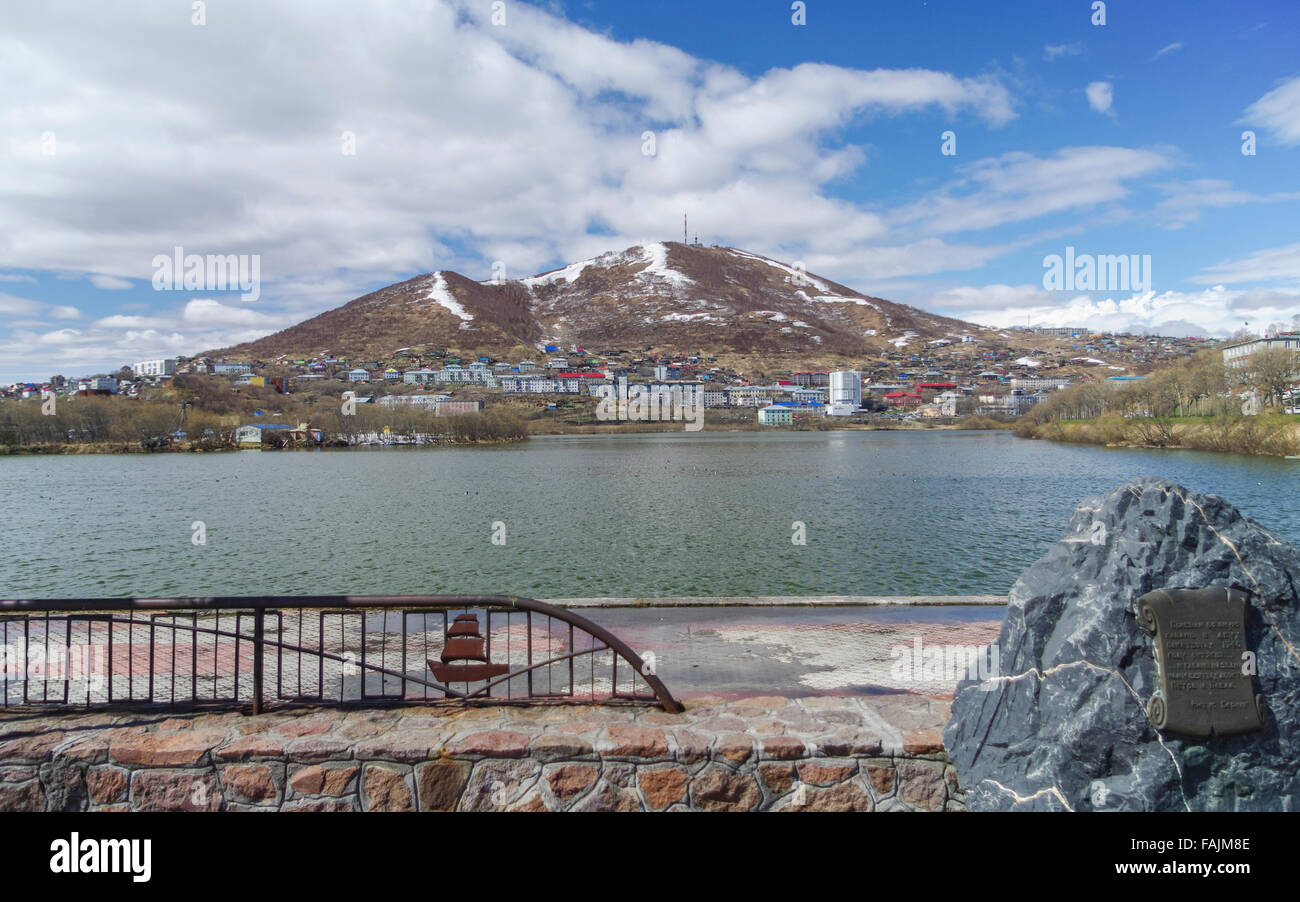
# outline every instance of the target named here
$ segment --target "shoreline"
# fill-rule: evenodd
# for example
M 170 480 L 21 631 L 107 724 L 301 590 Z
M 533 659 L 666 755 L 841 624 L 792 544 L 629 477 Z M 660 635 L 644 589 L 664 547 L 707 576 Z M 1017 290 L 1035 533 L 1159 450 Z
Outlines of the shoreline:
M 603 597 L 538 599 L 563 608 L 640 608 L 717 607 L 888 607 L 913 606 L 980 606 L 999 607 L 1007 605 L 1007 595 L 893 595 L 871 596 L 849 595 L 821 595 L 817 596 L 731 596 Z
M 284 448 L 270 447 L 208 446 L 204 447 L 174 446 L 150 449 L 127 443 L 67 443 L 25 446 L 0 446 L 0 456 L 93 455 L 112 454 L 129 454 L 226 453 L 248 451 L 296 452 L 325 450 L 344 451 L 397 448 L 476 447 L 521 444 L 535 437 L 619 435 L 657 435 L 689 432 L 676 423 L 665 428 L 645 429 L 646 423 L 620 423 L 537 430 L 519 438 L 449 441 L 419 445 L 398 443 L 369 445 L 315 445 Z M 970 431 L 1011 433 L 1010 424 L 997 428 L 984 428 L 947 424 L 904 424 L 892 425 L 853 423 L 841 423 L 828 428 L 808 429 L 736 424 L 703 428 L 694 432 L 730 433 L 810 434 L 855 431 L 875 432 L 880 431 L 935 432 Z

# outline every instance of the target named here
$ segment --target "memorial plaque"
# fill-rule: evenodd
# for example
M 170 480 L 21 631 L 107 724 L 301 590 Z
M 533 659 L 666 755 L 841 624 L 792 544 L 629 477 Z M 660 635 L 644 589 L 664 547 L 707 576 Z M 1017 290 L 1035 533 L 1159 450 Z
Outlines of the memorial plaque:
M 1240 590 L 1221 587 L 1201 589 L 1161 589 L 1139 597 L 1136 607 L 1139 623 L 1154 636 L 1159 688 L 1147 703 L 1147 713 L 1157 730 L 1191 736 L 1230 735 L 1257 731 L 1263 728 L 1264 706 L 1252 687 L 1245 637 L 1246 594 Z

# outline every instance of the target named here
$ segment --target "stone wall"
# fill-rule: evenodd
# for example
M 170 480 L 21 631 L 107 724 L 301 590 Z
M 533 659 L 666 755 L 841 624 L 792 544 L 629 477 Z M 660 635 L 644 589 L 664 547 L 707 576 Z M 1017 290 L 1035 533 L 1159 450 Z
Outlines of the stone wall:
M 0 718 L 0 810 L 264 810 L 297 811 L 578 810 L 582 811 L 739 810 L 957 810 L 965 807 L 939 737 L 949 706 L 932 698 L 901 695 L 873 697 L 695 699 L 677 716 L 652 708 L 565 706 L 327 710 L 247 716 L 235 712 L 170 716 L 123 713 Z

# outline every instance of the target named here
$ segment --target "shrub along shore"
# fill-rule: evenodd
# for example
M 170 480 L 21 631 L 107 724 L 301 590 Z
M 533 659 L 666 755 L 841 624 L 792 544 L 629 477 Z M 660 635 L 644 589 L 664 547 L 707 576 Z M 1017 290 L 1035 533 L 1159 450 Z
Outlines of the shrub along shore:
M 1083 420 L 1053 420 L 1039 424 L 1026 419 L 1017 423 L 1014 431 L 1019 437 L 1114 447 L 1142 447 L 1186 449 L 1255 455 L 1300 456 L 1300 416 L 1223 414 L 1210 417 L 1146 417 L 1128 418 L 1112 413 L 1096 418 Z
M 1226 369 L 1219 351 L 1207 351 L 1181 364 L 1152 373 L 1147 378 L 1117 387 L 1104 381 L 1087 382 L 1058 392 L 1017 420 L 1014 430 L 1019 437 L 1100 445 L 1189 449 L 1255 455 L 1300 456 L 1300 416 L 1281 413 L 1296 364 L 1277 359 L 1273 352 L 1260 352 L 1258 363 L 1239 369 Z M 1245 415 L 1243 407 L 1256 402 L 1264 412 Z

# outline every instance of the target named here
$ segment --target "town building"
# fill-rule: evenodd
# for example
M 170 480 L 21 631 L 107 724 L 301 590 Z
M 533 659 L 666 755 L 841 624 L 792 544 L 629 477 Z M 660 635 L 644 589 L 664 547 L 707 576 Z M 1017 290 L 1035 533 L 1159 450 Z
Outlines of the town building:
M 758 421 L 761 426 L 793 425 L 793 412 L 789 407 L 767 406 L 758 409 Z
M 94 392 L 114 394 L 118 392 L 119 382 L 115 377 L 107 376 L 96 376 L 78 381 L 77 388 L 78 392 Z
M 174 375 L 176 368 L 176 358 L 171 358 L 142 361 L 132 364 L 131 369 L 133 374 L 138 377 L 162 377 Z
M 413 407 L 432 411 L 436 411 L 439 403 L 449 400 L 450 396 L 443 394 L 426 394 L 422 393 L 409 395 L 389 395 L 378 399 L 377 403 L 382 406 L 391 408 L 402 407 Z
M 1069 378 L 1029 377 L 1012 377 L 1009 382 L 1013 390 L 1020 390 L 1033 392 L 1061 390 L 1068 387 L 1072 384 Z
M 1300 332 L 1283 332 L 1271 337 L 1259 338 L 1227 346 L 1222 349 L 1224 365 L 1228 367 L 1239 368 L 1246 366 L 1250 357 L 1260 351 L 1276 349 L 1290 350 L 1294 353 L 1300 353 Z
M 862 407 L 862 376 L 859 371 L 835 371 L 829 374 L 829 403 L 827 414 L 833 416 L 850 416 Z

